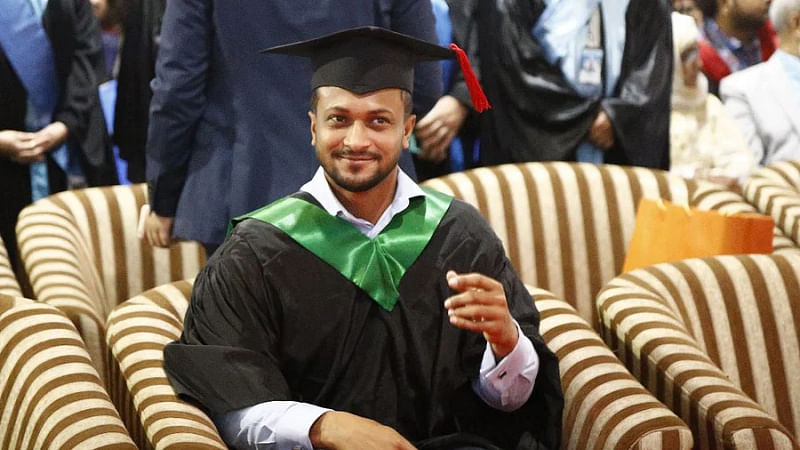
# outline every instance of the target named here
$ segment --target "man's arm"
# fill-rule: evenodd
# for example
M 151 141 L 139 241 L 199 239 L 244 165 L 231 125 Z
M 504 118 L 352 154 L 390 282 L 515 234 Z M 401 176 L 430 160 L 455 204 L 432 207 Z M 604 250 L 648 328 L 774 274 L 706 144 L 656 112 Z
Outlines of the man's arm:
M 151 210 L 162 217 L 173 217 L 177 208 L 177 203 L 183 187 L 195 137 L 195 129 L 207 103 L 206 86 L 213 45 L 211 0 L 172 0 L 167 3 L 164 15 L 158 56 L 156 61 L 155 78 L 152 82 L 153 95 L 151 103 L 147 147 L 147 166 Z
M 390 6 L 389 23 L 385 25 L 392 30 L 434 43 L 438 42 L 435 27 L 435 20 L 430 0 L 396 0 L 388 2 L 380 2 Z M 418 117 L 422 117 L 431 109 L 442 94 L 442 80 L 440 63 L 436 61 L 419 63 L 415 64 L 414 89 L 413 99 L 414 105 L 414 112 Z
M 473 387 L 478 395 L 489 405 L 504 411 L 513 411 L 522 406 L 530 397 L 538 371 L 539 361 L 532 343 L 522 332 L 519 326 L 510 313 L 503 285 L 498 281 L 478 273 L 458 274 L 450 270 L 446 276 L 450 287 L 458 293 L 444 301 L 452 325 L 465 330 L 482 333 L 487 343 L 487 350 L 484 355 L 479 377 Z

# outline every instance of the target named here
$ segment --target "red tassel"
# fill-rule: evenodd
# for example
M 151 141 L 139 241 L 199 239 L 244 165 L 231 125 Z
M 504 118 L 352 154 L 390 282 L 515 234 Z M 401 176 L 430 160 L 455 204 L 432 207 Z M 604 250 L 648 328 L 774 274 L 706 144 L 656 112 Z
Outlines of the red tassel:
M 471 99 L 474 108 L 479 112 L 492 108 L 484 93 L 479 81 L 471 67 L 470 63 L 466 54 L 462 49 L 455 44 L 451 43 L 449 48 L 455 52 L 468 89 Z

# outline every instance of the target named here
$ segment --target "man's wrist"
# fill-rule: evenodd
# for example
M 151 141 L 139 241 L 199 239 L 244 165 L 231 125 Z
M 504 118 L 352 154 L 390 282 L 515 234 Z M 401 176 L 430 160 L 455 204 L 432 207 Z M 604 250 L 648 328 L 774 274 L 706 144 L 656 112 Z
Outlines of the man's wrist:
M 327 448 L 331 447 L 331 441 L 329 437 L 330 430 L 336 428 L 330 426 L 331 420 L 335 420 L 336 411 L 327 411 L 319 416 L 315 422 L 314 422 L 309 430 L 309 440 L 314 448 Z

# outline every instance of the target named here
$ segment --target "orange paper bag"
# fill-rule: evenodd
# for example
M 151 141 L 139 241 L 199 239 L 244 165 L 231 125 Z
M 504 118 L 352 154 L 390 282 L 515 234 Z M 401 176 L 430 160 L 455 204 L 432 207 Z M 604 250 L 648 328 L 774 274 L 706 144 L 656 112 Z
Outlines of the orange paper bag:
M 676 205 L 666 201 L 643 198 L 640 202 L 632 237 L 623 268 L 623 272 L 649 265 L 689 258 L 702 257 L 725 254 L 772 253 L 774 221 L 772 217 L 759 214 L 743 213 L 728 215 L 715 211 L 702 210 L 691 207 Z

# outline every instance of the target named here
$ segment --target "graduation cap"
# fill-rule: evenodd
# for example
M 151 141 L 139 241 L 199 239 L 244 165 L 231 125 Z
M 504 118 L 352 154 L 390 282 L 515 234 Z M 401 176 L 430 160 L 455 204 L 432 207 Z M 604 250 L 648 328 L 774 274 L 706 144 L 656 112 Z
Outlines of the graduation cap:
M 458 58 L 475 110 L 482 111 L 491 107 L 486 98 L 464 52 L 454 44 L 447 48 L 379 27 L 366 26 L 344 30 L 313 39 L 276 46 L 261 51 L 265 53 L 275 53 L 310 58 L 313 68 L 311 83 L 312 90 L 322 86 L 336 86 L 358 94 L 362 94 L 386 88 L 397 88 L 413 92 L 414 64 L 418 62 Z

